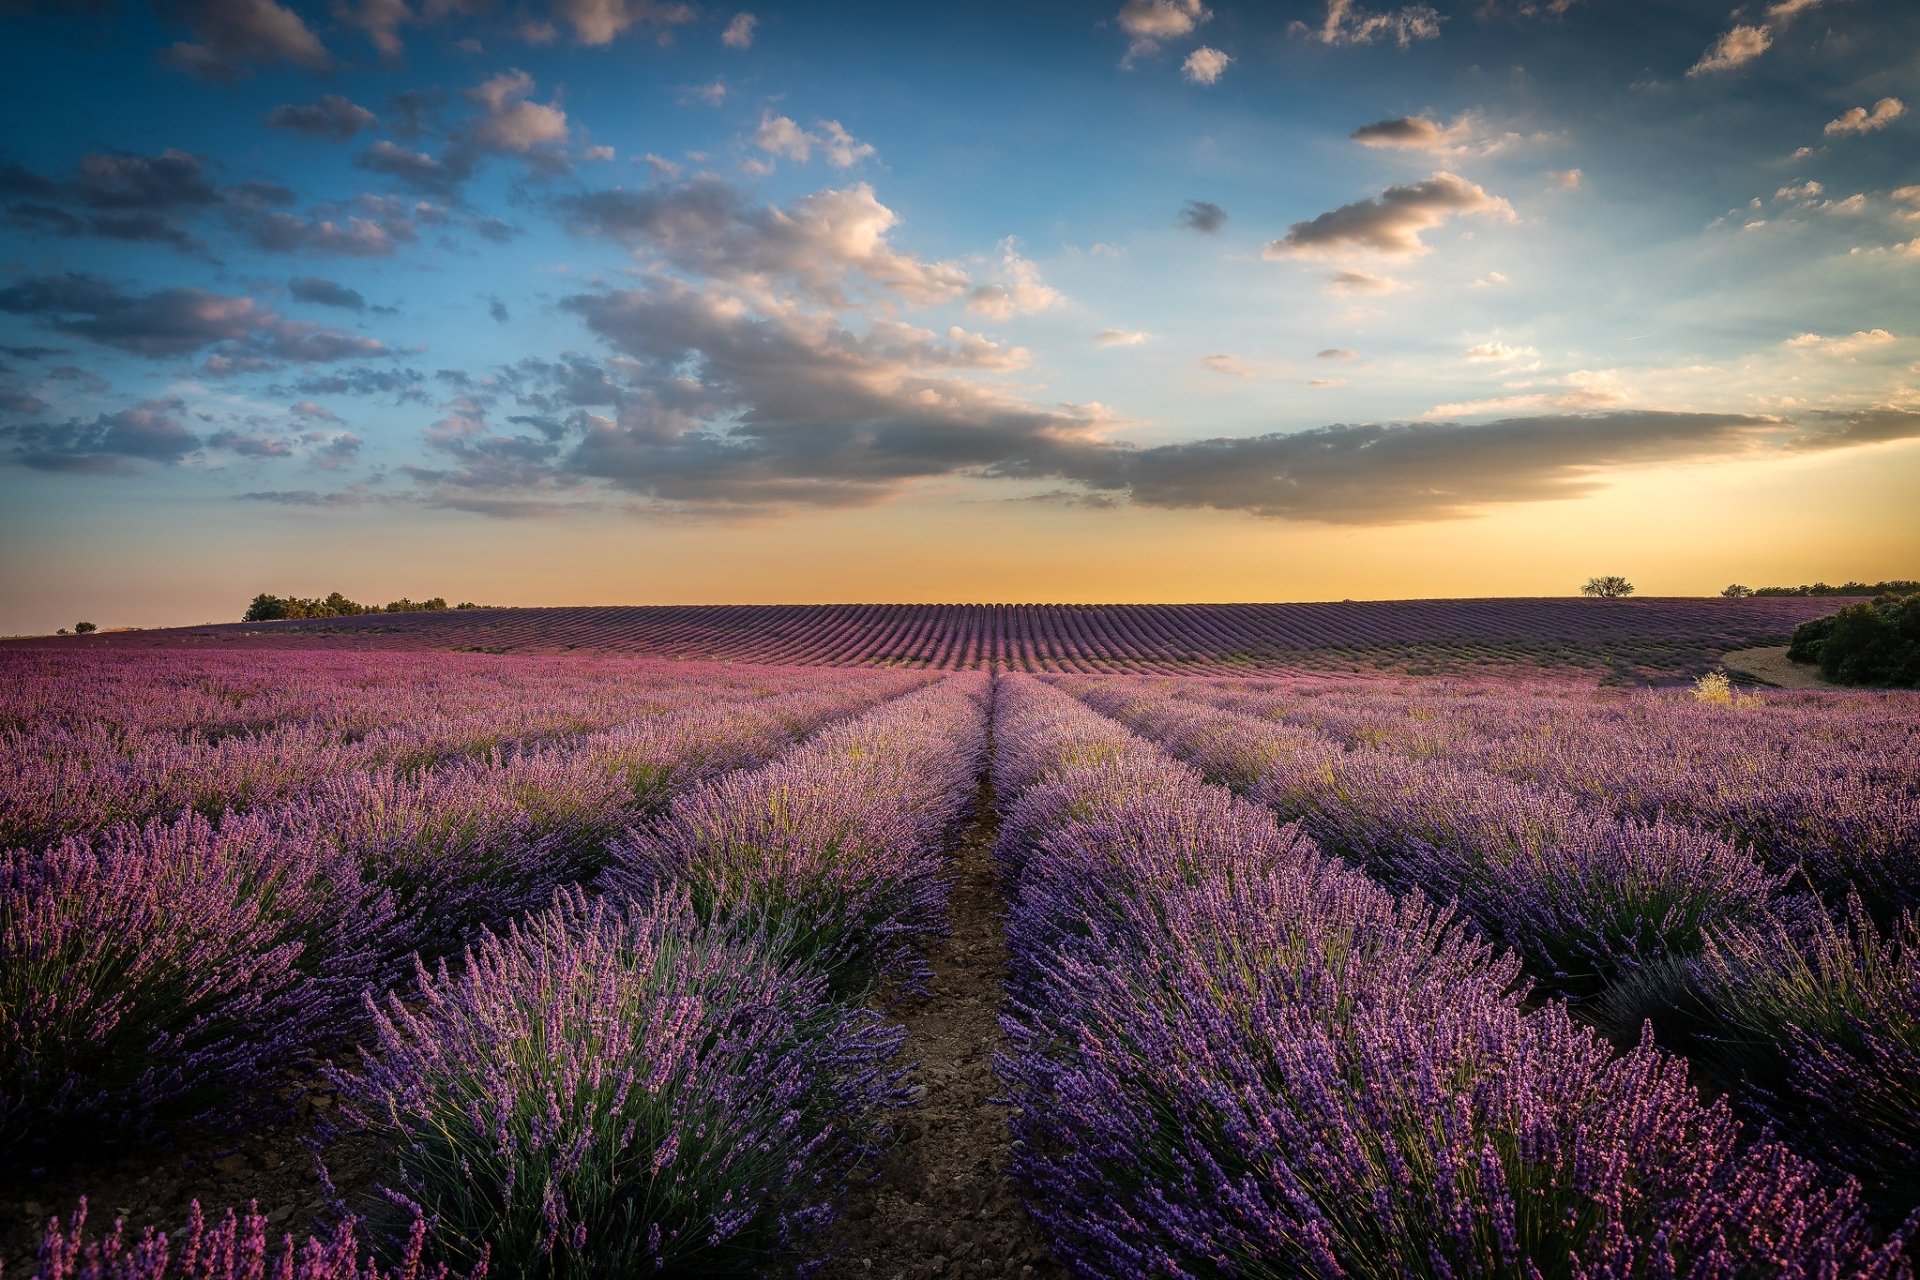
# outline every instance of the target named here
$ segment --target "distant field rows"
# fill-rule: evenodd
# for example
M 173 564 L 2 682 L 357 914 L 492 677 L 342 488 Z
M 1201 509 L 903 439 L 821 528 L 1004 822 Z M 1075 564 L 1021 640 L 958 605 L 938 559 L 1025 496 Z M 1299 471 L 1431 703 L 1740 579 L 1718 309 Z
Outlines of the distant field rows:
M 1091 673 L 1404 669 L 1497 665 L 1688 674 L 1708 668 L 1728 649 L 1784 642 L 1799 622 L 1833 612 L 1843 601 L 1815 598 L 1590 600 L 1541 598 L 1227 605 L 922 605 L 668 606 L 461 610 L 140 631 L 42 643 L 180 647 L 219 645 L 367 646 L 500 652 L 608 651 L 669 658 L 815 666 L 903 666 L 943 670 L 999 668 L 1033 672 Z

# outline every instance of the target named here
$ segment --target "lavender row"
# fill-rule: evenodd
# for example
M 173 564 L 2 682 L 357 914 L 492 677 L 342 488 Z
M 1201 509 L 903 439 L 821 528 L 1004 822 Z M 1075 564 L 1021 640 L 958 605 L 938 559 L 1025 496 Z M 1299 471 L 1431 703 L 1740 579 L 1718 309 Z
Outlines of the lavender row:
M 260 813 L 115 827 L 94 840 L 70 838 L 45 851 L 19 849 L 0 857 L 0 1117 L 0 1147 L 39 1143 L 75 1130 L 136 1136 L 159 1121 L 187 1121 L 267 1095 L 278 1071 L 301 1069 L 362 1027 L 361 991 L 382 989 L 399 977 L 411 950 L 444 951 L 547 902 L 558 887 L 597 876 L 614 839 L 655 812 L 678 790 L 784 752 L 795 736 L 921 677 L 848 683 L 833 680 L 746 706 L 723 701 L 594 736 L 582 744 L 403 775 L 391 769 L 329 781 L 302 801 Z
M 1531 1011 L 1515 964 L 1412 894 L 1403 899 L 1316 851 L 1305 837 L 1053 689 L 1015 677 L 1001 686 L 999 781 L 1010 804 L 1003 856 L 1019 873 L 1011 932 L 1016 956 L 1002 1074 L 1016 1111 L 1017 1166 L 1031 1209 L 1055 1234 L 1057 1252 L 1079 1275 L 1258 1276 L 1909 1276 L 1902 1239 L 1875 1240 L 1854 1186 L 1824 1181 L 1813 1166 L 1772 1141 L 1749 1145 L 1725 1104 L 1702 1102 L 1677 1059 L 1644 1044 L 1617 1055 L 1553 1003 Z
M 1619 819 L 1591 813 L 1564 792 L 1504 779 L 1442 759 L 1417 760 L 1367 748 L 1347 749 L 1311 730 L 1189 700 L 1164 683 L 1100 682 L 1074 688 L 1092 706 L 1137 729 L 1213 780 L 1229 784 L 1304 826 L 1321 846 L 1355 862 L 1389 887 L 1456 902 L 1490 937 L 1522 954 L 1532 974 L 1569 996 L 1592 996 L 1639 970 L 1700 954 L 1711 931 L 1765 920 L 1783 882 L 1726 837 L 1662 820 Z
M 544 699 L 537 688 L 455 716 L 441 716 L 430 696 L 394 700 L 401 722 L 359 737 L 327 726 L 292 724 L 261 733 L 208 740 L 164 734 L 125 734 L 111 727 L 41 730 L 0 740 L 0 844 L 30 844 L 63 834 L 90 834 L 117 822 L 171 818 L 188 809 L 213 817 L 229 809 L 248 809 L 289 801 L 306 793 L 318 781 L 389 764 L 402 771 L 422 768 L 451 757 L 517 752 L 555 745 L 661 715 L 702 708 L 717 700 L 747 703 L 784 695 L 808 702 L 838 684 L 852 697 L 870 689 L 875 697 L 911 686 L 913 678 L 892 674 L 818 676 L 799 672 L 759 672 L 713 686 L 689 678 L 649 685 L 610 702 L 601 690 L 570 702 Z
M 653 1270 L 757 1273 L 775 1259 L 820 1267 L 814 1248 L 850 1175 L 889 1142 L 888 1116 L 913 1096 L 895 1059 L 904 1033 L 851 999 L 882 983 L 916 986 L 927 973 L 920 945 L 944 927 L 947 886 L 941 851 L 970 798 L 985 751 L 985 681 L 957 677 L 825 729 L 771 764 L 700 784 L 617 844 L 597 901 L 572 890 L 552 908 L 469 950 L 464 966 L 421 973 L 415 996 L 387 1000 L 360 1066 L 332 1075 L 341 1095 L 339 1138 L 381 1162 L 373 1219 L 425 1212 L 441 1255 L 468 1266 L 487 1250 L 512 1274 L 621 1275 Z
M 1631 1040 L 1647 1019 L 1733 1090 L 1751 1114 L 1778 1124 L 1799 1146 L 1868 1183 L 1880 1209 L 1896 1217 L 1920 1205 L 1920 932 L 1910 910 L 1882 929 L 1857 897 L 1847 900 L 1839 923 L 1725 837 L 1681 823 L 1597 814 L 1563 791 L 1522 783 L 1440 759 L 1413 759 L 1368 748 L 1344 749 L 1305 727 L 1218 709 L 1162 685 L 1106 683 L 1077 691 L 1201 769 L 1303 824 L 1324 847 L 1352 858 L 1386 884 L 1456 901 L 1487 935 L 1523 954 L 1531 972 L 1567 995 L 1596 997 L 1586 1015 Z
M 1779 694 L 1720 705 L 1673 693 L 1617 694 L 1548 683 L 1433 688 L 1413 683 L 1356 688 L 1236 682 L 1204 693 L 1213 704 L 1318 730 L 1348 745 L 1377 747 L 1417 758 L 1440 758 L 1569 793 L 1596 811 L 1647 820 L 1665 817 L 1717 831 L 1746 845 L 1775 872 L 1804 874 L 1834 907 L 1856 891 L 1882 924 L 1920 902 L 1920 704 L 1904 693 Z

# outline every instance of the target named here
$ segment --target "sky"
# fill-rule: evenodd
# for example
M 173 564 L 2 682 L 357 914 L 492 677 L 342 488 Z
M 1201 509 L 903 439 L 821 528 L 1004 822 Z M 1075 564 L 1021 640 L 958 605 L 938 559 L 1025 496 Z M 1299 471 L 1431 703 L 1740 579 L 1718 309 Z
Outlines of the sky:
M 232 619 L 256 592 L 521 604 L 844 601 L 1224 601 L 1567 594 L 1593 573 L 1624 573 L 1645 594 L 1706 595 L 1726 586 L 1920 575 L 1920 11 L 1910 0 L 1719 1 L 1489 0 L 1366 8 L 1349 0 L 702 4 L 655 0 L 172 0 L 133 4 L 0 0 L 0 370 L 0 633 Z

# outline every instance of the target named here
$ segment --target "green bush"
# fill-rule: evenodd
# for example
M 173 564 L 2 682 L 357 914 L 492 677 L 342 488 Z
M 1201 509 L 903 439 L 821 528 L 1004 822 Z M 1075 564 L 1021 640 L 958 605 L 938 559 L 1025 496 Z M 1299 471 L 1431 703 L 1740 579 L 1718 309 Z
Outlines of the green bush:
M 1905 595 L 1889 594 L 1845 607 L 1833 615 L 1805 623 L 1796 629 L 1787 656 L 1792 661 L 1817 663 L 1824 678 L 1840 683 L 1920 688 L 1920 592 Z

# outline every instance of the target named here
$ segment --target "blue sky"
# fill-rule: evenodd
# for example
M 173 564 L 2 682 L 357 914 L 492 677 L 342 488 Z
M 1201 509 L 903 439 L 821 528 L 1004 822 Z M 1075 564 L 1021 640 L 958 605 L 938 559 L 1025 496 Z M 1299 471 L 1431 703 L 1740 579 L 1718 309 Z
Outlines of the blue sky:
M 0 630 L 48 629 L 79 608 L 122 622 L 198 621 L 259 589 L 462 595 L 516 602 L 706 598 L 1266 598 L 1545 591 L 1615 550 L 1658 588 L 1706 591 L 1716 579 L 1910 572 L 1920 545 L 1901 499 L 1920 467 L 1920 9 L 1889 0 L 1616 7 L 1580 0 L 1385 7 L 1138 0 L 1033 6 L 434 0 L 180 0 L 171 4 L 0 5 L 12 118 L 0 167 L 0 496 L 9 554 Z

